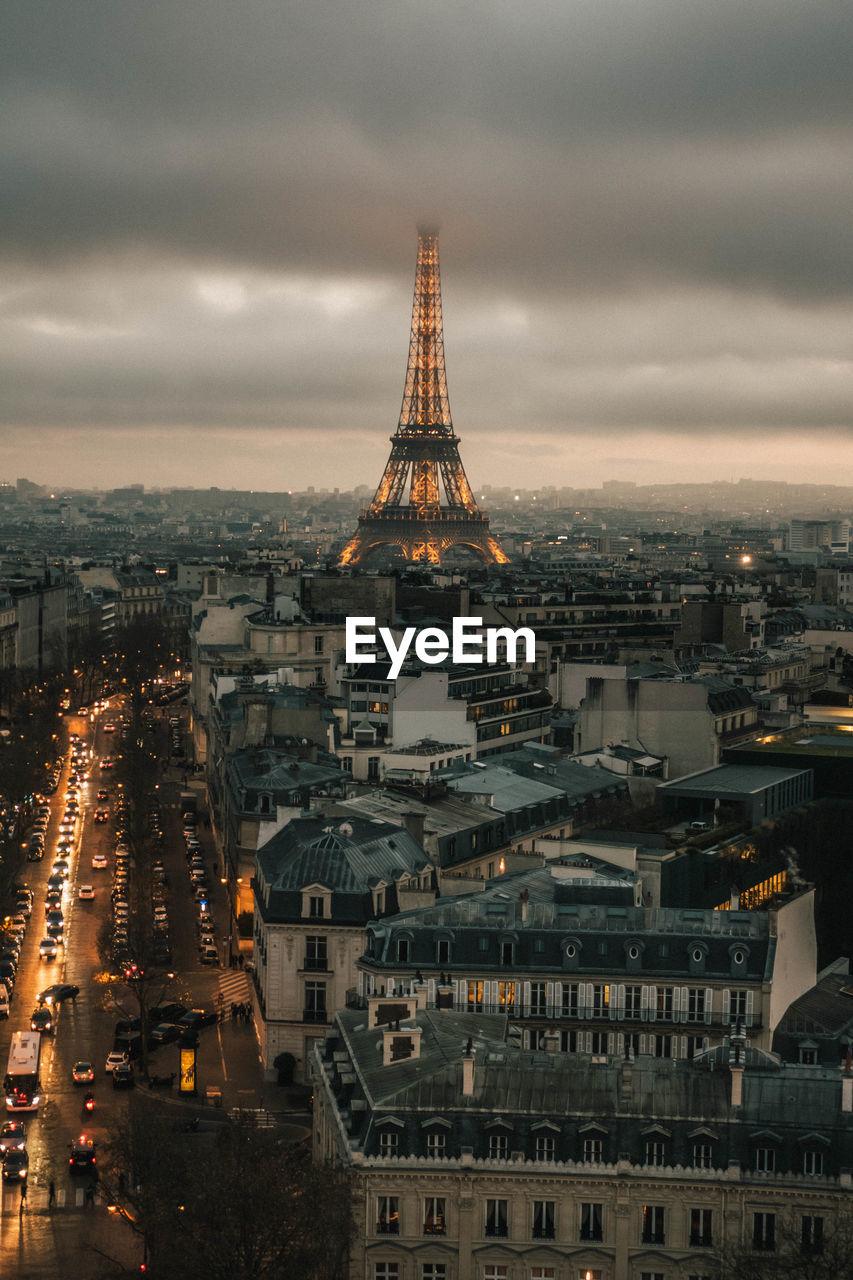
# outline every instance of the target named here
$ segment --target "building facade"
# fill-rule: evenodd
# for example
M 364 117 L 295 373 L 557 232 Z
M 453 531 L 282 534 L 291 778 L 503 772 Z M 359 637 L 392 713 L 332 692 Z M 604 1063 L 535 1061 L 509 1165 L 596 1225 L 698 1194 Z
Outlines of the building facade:
M 356 980 L 356 962 L 364 949 L 365 925 L 370 920 L 434 898 L 434 869 L 410 835 L 386 823 L 354 818 L 336 823 L 323 814 L 296 818 L 269 840 L 258 855 L 254 884 L 254 978 L 262 1061 L 270 1074 L 280 1053 L 292 1054 L 297 1079 L 304 1080 L 311 1049 L 331 1021 L 336 1010 L 344 1007 Z
M 365 954 L 359 959 L 358 997 L 363 1004 L 377 993 L 408 992 L 423 983 L 427 1006 L 484 1015 L 503 1014 L 509 1019 L 509 1041 L 527 1049 L 547 1049 L 560 1054 L 649 1055 L 659 1059 L 689 1059 L 722 1042 L 732 1025 L 740 1021 L 756 1046 L 769 1049 L 774 1028 L 787 1006 L 816 982 L 816 952 L 812 891 L 805 892 L 776 910 L 764 912 L 710 911 L 637 906 L 638 888 L 632 875 L 614 868 L 592 871 L 580 860 L 553 861 L 543 869 L 502 877 L 481 892 L 439 902 L 367 925 Z
M 504 1018 L 420 1010 L 417 996 L 405 1004 L 376 1000 L 365 1013 L 343 1012 L 315 1054 L 314 1154 L 351 1171 L 356 1216 L 350 1280 L 689 1280 L 742 1274 L 738 1267 L 726 1269 L 727 1255 L 772 1259 L 789 1236 L 806 1255 L 817 1252 L 850 1210 L 853 1151 L 853 1075 L 783 1064 L 771 1055 L 745 1047 L 740 1036 L 692 1062 L 666 1062 L 643 1056 L 633 1060 L 584 1055 L 568 1062 L 558 1055 L 513 1049 L 504 1041 Z

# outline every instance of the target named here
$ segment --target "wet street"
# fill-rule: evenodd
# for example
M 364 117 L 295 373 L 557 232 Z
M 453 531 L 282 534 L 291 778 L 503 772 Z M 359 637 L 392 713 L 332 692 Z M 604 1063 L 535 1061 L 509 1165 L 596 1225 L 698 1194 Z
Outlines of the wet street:
M 39 944 L 44 935 L 45 895 L 64 810 L 69 764 L 66 757 L 59 786 L 50 800 L 51 813 L 43 861 L 28 863 L 23 877 L 34 892 L 33 909 L 23 946 L 9 1019 L 0 1028 L 0 1055 L 6 1064 L 12 1030 L 26 1030 L 40 990 L 59 981 L 79 985 L 79 996 L 60 1005 L 55 1033 L 42 1036 L 41 1079 L 43 1101 L 37 1112 L 19 1114 L 27 1126 L 29 1170 L 26 1212 L 21 1216 L 19 1186 L 3 1184 L 0 1199 L 0 1276 L 30 1277 L 96 1277 L 115 1269 L 115 1260 L 127 1265 L 141 1260 L 141 1245 L 126 1222 L 107 1211 L 100 1188 L 94 1205 L 85 1203 L 89 1177 L 68 1173 L 69 1143 L 83 1132 L 100 1144 L 127 1104 L 127 1092 L 115 1090 L 104 1068 L 119 1011 L 108 1006 L 104 986 L 94 980 L 100 969 L 96 939 L 101 923 L 109 914 L 115 840 L 114 811 L 116 788 L 113 770 L 100 770 L 100 758 L 120 752 L 120 722 L 114 708 L 94 717 L 67 717 L 67 729 L 82 736 L 93 753 L 89 780 L 78 789 L 80 810 L 62 907 L 66 923 L 65 941 L 55 962 L 39 959 Z M 177 892 L 170 892 L 169 917 L 185 905 L 180 900 L 184 882 L 176 798 L 163 815 L 170 852 L 168 872 Z M 71 1066 L 80 1058 L 94 1063 L 94 1086 L 74 1085 Z M 192 934 L 182 940 L 180 957 L 188 969 L 195 963 Z M 91 1117 L 81 1108 L 87 1087 L 93 1089 L 97 1105 Z M 110 821 L 97 825 L 92 817 L 96 807 L 109 807 Z M 104 852 L 110 860 L 106 869 L 92 869 L 92 856 Z M 81 883 L 95 886 L 94 900 L 79 900 Z M 52 1178 L 56 1188 L 56 1205 L 48 1210 L 48 1188 Z M 98 788 L 108 788 L 109 799 L 96 801 Z M 113 720 L 117 732 L 107 734 L 102 725 Z

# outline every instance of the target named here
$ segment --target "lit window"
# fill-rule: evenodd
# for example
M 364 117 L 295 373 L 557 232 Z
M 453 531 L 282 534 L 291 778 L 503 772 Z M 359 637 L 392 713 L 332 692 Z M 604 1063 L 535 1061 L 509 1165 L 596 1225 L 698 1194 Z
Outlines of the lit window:
M 376 1229 L 378 1234 L 399 1234 L 399 1201 L 397 1196 L 380 1196 L 377 1200 L 377 1225 Z
M 664 1206 L 644 1205 L 642 1209 L 642 1243 L 648 1243 L 665 1244 L 665 1211 Z
M 476 981 L 467 982 L 467 1008 L 469 1012 L 483 1012 L 484 992 L 484 985 L 483 981 Z
M 516 993 L 516 986 L 515 982 L 498 982 L 498 1001 L 500 1009 L 511 1008 L 515 1005 Z
M 424 1202 L 424 1217 L 423 1234 L 445 1234 L 446 1230 L 445 1201 L 444 1197 L 427 1197 Z

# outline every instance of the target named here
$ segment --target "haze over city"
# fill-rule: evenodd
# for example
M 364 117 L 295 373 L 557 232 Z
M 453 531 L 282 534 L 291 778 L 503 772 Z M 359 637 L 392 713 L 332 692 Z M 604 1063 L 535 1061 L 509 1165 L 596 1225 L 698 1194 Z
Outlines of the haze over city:
M 0 356 L 3 383 L 0 479 L 29 475 L 56 485 L 219 485 L 276 489 L 376 483 L 395 429 L 405 370 L 418 222 L 439 220 L 450 407 L 473 485 L 594 485 L 610 475 L 642 483 L 749 476 L 819 482 L 849 472 L 851 445 L 850 80 L 851 8 L 828 3 L 610 4 L 303 5 L 186 0 L 180 5 L 40 4 L 7 5 L 0 172 L 5 198 Z

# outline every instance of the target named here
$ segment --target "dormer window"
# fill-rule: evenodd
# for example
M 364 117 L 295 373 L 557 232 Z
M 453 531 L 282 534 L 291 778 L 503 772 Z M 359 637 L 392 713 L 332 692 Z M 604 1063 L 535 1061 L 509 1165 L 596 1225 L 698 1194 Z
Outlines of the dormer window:
M 305 886 L 302 891 L 302 917 L 313 920 L 327 919 L 331 917 L 331 892 L 326 890 L 321 886 Z
M 259 812 L 266 815 L 272 813 L 272 803 L 271 796 L 267 793 L 261 793 L 258 798 L 259 804 Z
M 732 975 L 737 977 L 744 978 L 747 976 L 747 969 L 749 961 L 750 952 L 748 947 L 742 943 L 732 944 L 729 951 Z

